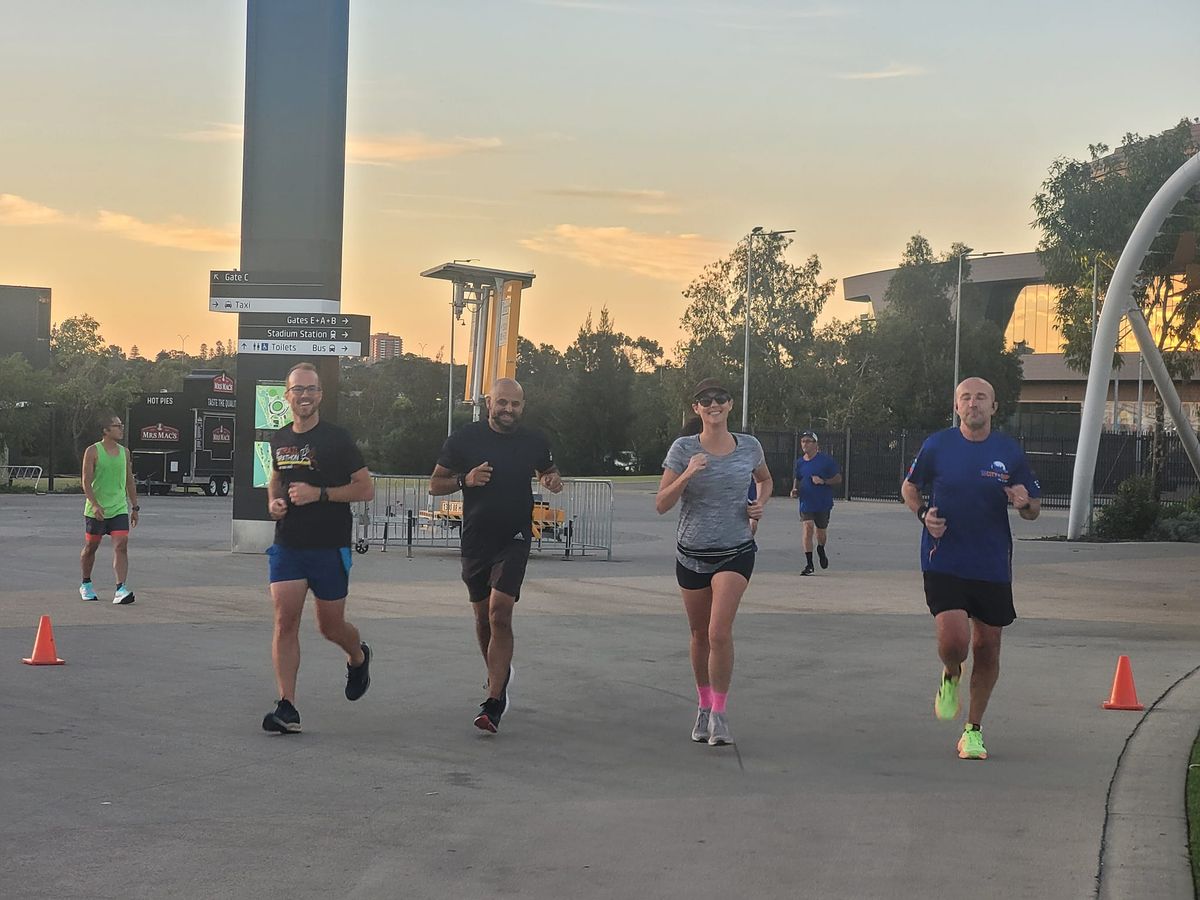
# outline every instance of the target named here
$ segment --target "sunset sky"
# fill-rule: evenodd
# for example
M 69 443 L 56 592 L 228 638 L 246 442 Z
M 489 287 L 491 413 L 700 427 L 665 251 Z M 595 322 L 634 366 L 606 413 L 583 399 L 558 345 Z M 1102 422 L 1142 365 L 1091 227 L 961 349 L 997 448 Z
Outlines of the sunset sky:
M 940 250 L 959 239 L 981 250 L 1028 251 L 1035 247 L 1030 201 L 1055 156 L 1086 156 L 1088 143 L 1117 144 L 1125 131 L 1153 134 L 1200 113 L 1199 4 L 1193 0 L 1162 0 L 1140 9 L 1106 0 L 1004 3 L 853 0 L 441 0 L 429 3 L 351 0 L 343 311 L 372 315 L 374 329 L 401 335 L 407 350 L 433 356 L 448 343 L 450 287 L 417 274 L 452 258 L 479 258 L 482 265 L 536 272 L 535 286 L 524 296 L 520 332 L 536 342 L 569 345 L 587 313 L 608 306 L 619 330 L 675 345 L 683 307 L 680 289 L 757 225 L 797 231 L 791 259 L 818 254 L 826 276 L 841 277 L 894 266 L 908 237 L 919 230 Z M 55 321 L 87 311 L 100 321 L 105 340 L 146 354 L 235 336 L 235 318 L 207 312 L 207 270 L 238 267 L 245 34 L 245 0 L 146 1 L 0 0 L 0 283 L 51 287 Z M 839 299 L 825 316 L 849 317 L 863 310 Z

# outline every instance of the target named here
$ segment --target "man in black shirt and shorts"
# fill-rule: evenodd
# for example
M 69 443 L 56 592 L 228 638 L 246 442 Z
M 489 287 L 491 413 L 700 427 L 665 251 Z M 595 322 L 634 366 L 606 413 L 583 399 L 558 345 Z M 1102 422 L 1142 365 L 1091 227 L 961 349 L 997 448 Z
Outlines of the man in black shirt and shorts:
M 346 430 L 320 419 L 321 389 L 318 373 L 312 363 L 299 363 L 288 372 L 286 393 L 294 421 L 278 430 L 271 439 L 273 470 L 268 487 L 269 514 L 276 523 L 275 543 L 268 549 L 270 590 L 274 605 L 275 620 L 272 653 L 280 699 L 263 720 L 262 729 L 286 734 L 300 732 L 300 716 L 293 703 L 300 660 L 299 625 L 308 590 L 317 598 L 316 612 L 318 627 L 324 637 L 343 648 L 348 658 L 345 697 L 357 701 L 369 688 L 370 647 L 361 641 L 357 629 L 344 619 L 351 555 L 352 517 L 349 503 L 373 499 L 373 482 L 359 450 Z
M 530 480 L 536 474 L 545 490 L 558 494 L 563 486 L 546 438 L 539 432 L 519 426 L 524 407 L 523 389 L 514 379 L 497 379 L 487 400 L 488 419 L 466 425 L 447 438 L 430 479 L 429 494 L 436 496 L 462 491 L 464 500 L 461 541 L 462 573 L 475 614 L 476 634 L 488 669 L 488 694 L 475 718 L 476 727 L 494 734 L 507 707 L 513 648 L 512 613 L 519 596 L 531 547 L 533 502 Z

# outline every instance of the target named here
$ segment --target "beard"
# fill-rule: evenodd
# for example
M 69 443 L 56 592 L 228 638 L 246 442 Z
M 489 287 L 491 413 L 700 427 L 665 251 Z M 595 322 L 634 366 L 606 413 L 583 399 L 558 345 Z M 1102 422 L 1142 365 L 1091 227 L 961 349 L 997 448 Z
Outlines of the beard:
M 499 431 L 510 432 L 515 430 L 519 424 L 520 416 L 509 412 L 496 413 L 491 416 L 491 424 Z

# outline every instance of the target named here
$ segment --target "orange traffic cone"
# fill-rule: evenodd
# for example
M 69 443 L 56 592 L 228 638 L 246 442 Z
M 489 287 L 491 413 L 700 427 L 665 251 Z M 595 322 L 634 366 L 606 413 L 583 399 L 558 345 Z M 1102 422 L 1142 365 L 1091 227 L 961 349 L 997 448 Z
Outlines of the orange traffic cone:
M 49 615 L 41 615 L 31 658 L 23 658 L 25 664 L 38 666 L 45 665 L 65 665 L 65 660 L 58 658 L 50 619 Z
M 1102 704 L 1103 709 L 1120 710 L 1143 710 L 1144 706 L 1138 702 L 1129 657 L 1125 655 L 1121 655 L 1118 660 L 1111 692 L 1110 699 Z

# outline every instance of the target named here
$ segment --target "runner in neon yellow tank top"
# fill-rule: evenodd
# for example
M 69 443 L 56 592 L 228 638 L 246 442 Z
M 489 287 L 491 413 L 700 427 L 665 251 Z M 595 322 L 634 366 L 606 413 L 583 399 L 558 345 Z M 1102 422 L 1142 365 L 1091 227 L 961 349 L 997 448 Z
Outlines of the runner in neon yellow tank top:
M 85 541 L 81 556 L 81 574 L 80 597 L 86 601 L 98 600 L 91 578 L 97 550 L 104 535 L 111 535 L 114 553 L 113 568 L 117 583 L 113 604 L 126 605 L 134 602 L 135 596 L 126 583 L 128 571 L 128 537 L 130 528 L 137 525 L 139 511 L 130 455 L 120 441 L 124 434 L 124 424 L 118 416 L 107 415 L 102 418 L 102 440 L 88 447 L 83 456 L 82 471 L 82 488 L 85 495 Z

